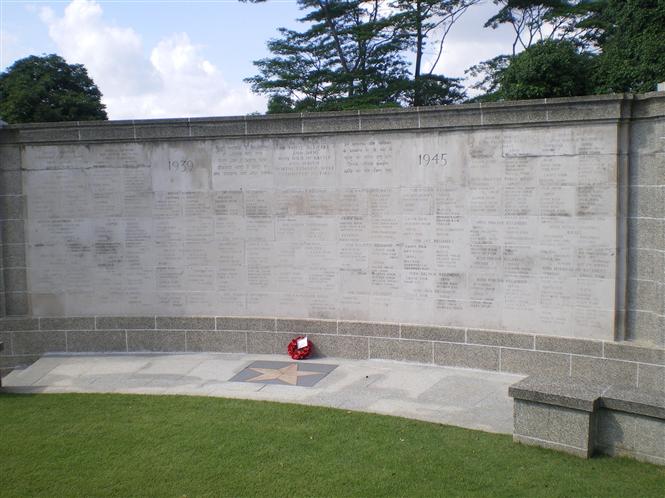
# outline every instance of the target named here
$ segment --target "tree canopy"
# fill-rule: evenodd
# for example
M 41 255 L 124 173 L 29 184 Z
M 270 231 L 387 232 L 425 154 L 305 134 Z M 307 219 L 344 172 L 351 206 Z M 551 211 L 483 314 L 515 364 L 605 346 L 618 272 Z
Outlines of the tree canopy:
M 280 37 L 269 41 L 268 46 L 272 56 L 255 62 L 260 74 L 246 79 L 255 91 L 269 96 L 268 112 L 277 112 L 352 109 L 408 105 L 423 105 L 442 104 L 460 101 L 466 96 L 459 81 L 433 72 L 443 49 L 443 40 L 452 26 L 467 8 L 481 0 L 394 0 L 390 2 L 375 0 L 297 0 L 305 15 L 299 20 L 308 27 L 302 31 L 279 28 Z M 423 55 L 430 46 L 437 54 L 436 61 L 424 70 Z M 409 61 L 408 54 L 413 54 L 415 60 Z M 257 3 L 263 0 L 249 0 Z
M 437 64 L 443 58 L 446 38 L 459 17 L 480 0 L 297 0 L 305 14 L 300 21 L 309 27 L 303 31 L 280 29 L 280 37 L 268 43 L 272 56 L 255 62 L 260 74 L 247 79 L 254 91 L 270 96 L 268 112 L 282 112 L 410 105 L 418 106 L 454 103 L 466 98 L 461 80 L 436 73 Z M 499 10 L 483 24 L 487 29 L 507 25 L 514 31 L 512 50 L 469 68 L 466 73 L 473 81 L 470 87 L 482 93 L 471 100 L 488 101 L 569 96 L 616 92 L 642 92 L 654 90 L 657 83 L 665 80 L 665 0 L 492 0 Z M 258 3 L 267 0 L 240 0 Z
M 30 56 L 17 61 L 0 75 L 0 118 L 10 123 L 69 121 L 98 120 L 107 120 L 104 104 L 100 101 L 102 94 L 89 76 L 84 66 L 80 64 L 69 64 L 60 56 L 52 54 L 41 56 Z

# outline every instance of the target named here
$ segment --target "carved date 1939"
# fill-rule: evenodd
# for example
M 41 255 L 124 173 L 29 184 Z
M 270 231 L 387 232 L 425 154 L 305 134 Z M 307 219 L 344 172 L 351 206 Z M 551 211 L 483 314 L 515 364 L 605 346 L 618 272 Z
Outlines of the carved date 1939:
M 193 171 L 194 167 L 193 161 L 189 160 L 172 160 L 174 161 L 169 161 L 168 165 L 169 171 L 176 172 L 185 173 Z

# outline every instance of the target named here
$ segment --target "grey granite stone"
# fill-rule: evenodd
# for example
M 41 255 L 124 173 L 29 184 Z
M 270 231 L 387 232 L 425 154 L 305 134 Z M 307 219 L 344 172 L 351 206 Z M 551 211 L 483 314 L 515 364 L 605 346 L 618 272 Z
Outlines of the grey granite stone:
M 264 331 L 273 331 L 275 328 L 275 321 L 274 319 L 243 317 L 216 317 L 216 330 L 241 330 Z
M 577 104 L 575 103 L 563 102 L 559 104 L 551 104 L 547 105 L 547 121 L 576 121 L 594 119 L 616 119 L 620 117 L 620 109 L 621 101 L 617 101 L 614 105 L 609 104 L 605 102 L 586 102 Z
M 2 171 L 0 168 L 0 196 L 11 195 L 22 195 L 22 175 L 20 170 L 10 171 Z
M 546 122 L 548 116 L 546 106 L 532 107 L 527 105 L 521 108 L 515 105 L 515 108 L 499 106 L 495 107 L 483 103 L 482 108 L 483 112 L 482 117 L 484 125 L 522 124 L 540 122 Z
M 77 142 L 79 139 L 79 131 L 76 124 L 60 124 L 49 126 L 44 125 L 31 127 L 24 127 L 20 131 L 20 142 L 48 143 L 53 142 Z
M 111 140 L 135 140 L 135 129 L 131 122 L 125 124 L 114 122 L 107 122 L 103 123 L 97 122 L 93 124 L 82 122 L 79 125 L 80 140 L 84 141 Z
M 573 355 L 572 358 L 572 368 L 571 372 L 574 377 L 584 378 L 590 381 L 597 382 L 636 386 L 637 384 L 637 363 Z
M 655 457 L 655 460 L 661 465 L 665 464 L 665 420 L 637 415 L 633 415 L 633 428 L 634 432 L 636 453 L 636 457 L 640 458 L 644 455 L 651 457 Z
M 479 344 L 486 345 L 510 347 L 530 350 L 534 349 L 534 336 L 532 335 L 475 329 L 467 329 L 467 342 L 471 344 Z
M 22 244 L 6 244 L 2 245 L 2 256 L 5 268 L 26 268 L 26 262 L 25 245 L 21 243 Z
M 275 323 L 275 330 L 279 332 L 288 332 L 305 335 L 310 334 L 337 334 L 337 321 L 319 320 L 306 320 L 284 319 L 277 319 Z
M 65 331 L 22 331 L 12 333 L 12 339 L 13 351 L 15 355 L 32 355 L 41 354 L 49 352 L 67 352 Z
M 0 355 L 5 356 L 9 356 L 13 355 L 12 341 L 11 340 L 12 336 L 12 332 L 0 332 L 0 342 L 2 345 L 0 348 Z
M 661 420 L 648 417 L 609 410 L 601 409 L 598 414 L 598 437 L 597 445 L 599 450 L 604 453 L 615 456 L 628 456 L 661 465 L 665 463 L 665 423 Z
M 182 330 L 126 330 L 128 350 L 130 352 L 139 352 L 143 351 L 152 352 L 186 352 L 186 331 Z
M 199 330 L 215 330 L 215 317 L 158 317 L 156 319 L 156 329 L 176 329 Z
M 2 195 L 0 198 L 0 219 L 5 220 L 20 219 L 24 219 L 24 196 L 18 195 Z
M 465 343 L 465 330 L 461 328 L 440 327 L 411 325 L 400 325 L 400 334 L 402 339 L 410 339 L 436 341 L 446 342 Z
M 273 345 L 275 354 L 288 354 L 288 344 L 296 337 L 291 333 L 277 332 L 273 334 Z M 334 338 L 335 336 L 324 336 L 308 336 L 309 341 L 314 344 L 314 348 L 311 354 L 313 357 L 318 356 L 325 356 L 317 349 L 317 345 L 313 339 L 313 337 L 318 337 L 322 338 L 321 340 L 325 342 L 328 337 Z M 331 346 L 338 343 L 330 342 Z
M 323 113 L 325 116 L 319 116 L 319 113 L 308 113 L 303 115 L 302 124 L 302 131 L 305 133 L 322 133 L 345 132 L 356 132 L 360 130 L 360 121 L 359 116 L 355 113 L 351 115 L 347 114 L 337 115 L 331 116 L 332 113 Z
M 277 352 L 281 353 L 282 351 L 276 351 L 275 347 L 276 345 L 276 335 L 271 332 L 249 331 L 247 333 L 247 352 L 251 354 L 274 354 Z
M 665 367 L 661 366 L 649 365 L 640 363 L 638 366 L 638 387 L 659 392 L 665 392 Z
M 27 289 L 27 277 L 25 268 L 9 268 L 5 267 L 3 272 L 5 292 L 25 292 Z
M 509 387 L 509 395 L 516 399 L 560 406 L 583 411 L 592 412 L 600 406 L 600 400 L 601 396 L 608 386 L 589 382 L 584 379 L 574 378 L 563 376 L 537 376 L 533 375 L 516 383 Z
M 68 352 L 127 352 L 127 344 L 125 330 L 72 330 L 66 332 L 67 336 L 67 348 Z
M 291 115 L 277 115 L 256 117 L 248 116 L 246 119 L 246 135 L 263 135 L 296 134 L 301 134 L 303 125 L 301 117 L 297 114 Z
M 629 214 L 634 217 L 659 218 L 665 218 L 665 187 L 657 186 L 634 186 L 630 187 L 629 198 Z
M 665 423 L 665 392 L 661 391 L 654 391 L 623 386 L 610 386 L 602 393 L 602 406 L 607 409 L 647 416 L 660 419 Z
M 337 357 L 355 359 L 369 359 L 369 348 L 368 343 L 369 339 L 365 337 L 322 335 L 316 334 L 308 337 L 312 342 L 314 346 L 314 353 L 316 356 L 329 357 Z M 288 340 L 281 345 L 278 339 L 276 349 L 276 353 L 280 353 L 280 348 L 285 352 L 288 344 Z
M 30 307 L 29 294 L 25 292 L 5 292 L 5 310 L 7 316 L 20 316 L 29 314 Z
M 240 136 L 245 134 L 245 122 L 244 118 L 232 117 L 230 118 L 215 118 L 213 121 L 209 118 L 190 118 L 190 131 L 192 137 L 206 137 L 233 136 Z
M 605 342 L 605 357 L 607 358 L 632 361 L 660 365 L 665 365 L 665 349 L 659 348 L 649 348 L 636 346 L 627 342 L 615 343 Z
M 41 330 L 93 330 L 95 327 L 95 319 L 92 317 L 68 317 L 64 318 L 39 318 L 39 326 Z
M 419 123 L 419 112 L 409 109 L 410 112 L 385 112 L 361 111 L 360 116 L 360 129 L 363 131 L 378 130 L 389 130 L 410 129 L 417 128 Z
M 665 279 L 665 252 L 659 251 L 652 249 L 646 249 L 632 248 L 628 253 L 628 278 L 633 279 L 650 280 L 663 282 Z
M 156 320 L 154 316 L 146 317 L 121 317 L 96 317 L 95 320 L 97 329 L 125 329 L 129 330 L 134 329 L 139 329 L 143 330 L 154 329 Z M 183 327 L 166 327 L 161 324 L 160 328 L 185 328 Z
M 483 124 L 483 114 L 479 104 L 465 104 L 467 105 L 444 108 L 439 106 L 419 108 L 419 119 L 418 124 L 419 128 L 449 128 L 468 126 L 479 126 Z
M 193 331 L 187 331 L 187 351 L 194 351 L 217 352 L 247 352 L 247 333 L 243 331 L 227 331 L 205 330 L 195 330 Z
M 665 220 L 642 218 L 628 218 L 628 243 L 629 247 L 634 247 L 648 249 L 664 250 L 665 244 Z
M 395 339 L 369 338 L 369 347 L 370 359 L 387 359 L 399 361 L 403 361 L 423 363 L 432 363 L 433 359 L 433 343 L 429 341 L 403 340 Z
M 21 166 L 20 148 L 17 146 L 8 145 L 4 146 L 0 146 L 0 171 L 13 171 L 20 170 Z M 4 130 L 0 135 L 1 136 L 5 134 Z
M 367 336 L 378 337 L 399 337 L 399 325 L 389 323 L 367 322 L 360 322 L 338 321 L 338 334 L 343 335 Z
M 662 166 L 665 162 L 665 153 L 638 153 L 631 153 L 630 161 L 629 182 L 631 186 L 661 185 L 665 185 L 665 170 Z
M 585 458 L 590 457 L 593 451 L 593 443 L 591 439 L 592 413 L 584 411 L 516 399 L 514 403 L 514 439 L 524 443 L 555 449 Z
M 136 138 L 140 140 L 153 139 L 176 138 L 188 138 L 190 133 L 188 123 L 186 119 L 175 119 L 165 123 L 157 120 L 153 120 L 151 125 L 151 120 L 143 120 L 135 122 L 135 128 Z
M 543 351 L 578 354 L 601 357 L 603 353 L 603 343 L 600 341 L 594 341 L 578 339 L 544 336 L 535 336 L 536 346 L 536 350 Z
M 503 348 L 501 350 L 501 371 L 505 372 L 535 375 L 566 376 L 570 371 L 570 355 L 566 354 Z
M 665 347 L 665 318 L 652 312 L 631 310 L 628 310 L 626 314 L 626 320 L 627 338 L 633 341 L 656 347 Z
M 440 365 L 461 367 L 486 370 L 499 370 L 499 347 L 434 342 L 434 363 Z
M 23 331 L 28 330 L 35 331 L 39 330 L 39 320 L 35 318 L 17 318 L 7 317 L 0 320 L 0 331 Z
M 663 295 L 665 287 L 661 283 L 647 280 L 628 280 L 627 293 L 627 306 L 631 309 L 646 311 L 651 311 L 658 314 L 665 314 L 665 296 Z
M 3 244 L 19 244 L 23 245 L 25 242 L 25 237 L 24 220 L 0 220 L 0 233 Z

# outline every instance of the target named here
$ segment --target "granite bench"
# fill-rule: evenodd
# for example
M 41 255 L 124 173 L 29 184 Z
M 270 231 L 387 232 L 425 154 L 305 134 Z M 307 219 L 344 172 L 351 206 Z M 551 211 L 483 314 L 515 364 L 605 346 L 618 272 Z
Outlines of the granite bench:
M 509 395 L 514 398 L 514 418 L 513 441 L 554 449 L 589 459 L 594 453 L 613 455 L 622 455 L 665 466 L 665 393 L 618 385 L 595 383 L 572 377 L 541 377 L 531 376 L 509 387 Z

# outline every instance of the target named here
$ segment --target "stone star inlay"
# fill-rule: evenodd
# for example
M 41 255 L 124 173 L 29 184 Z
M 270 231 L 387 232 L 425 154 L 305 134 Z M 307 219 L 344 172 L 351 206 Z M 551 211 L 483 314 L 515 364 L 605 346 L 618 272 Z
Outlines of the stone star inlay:
M 277 380 L 290 385 L 297 385 L 298 378 L 302 376 L 321 375 L 321 372 L 309 371 L 298 371 L 298 368 L 296 364 L 277 369 L 262 368 L 250 367 L 249 369 L 260 374 L 246 380 L 252 382 L 257 382 L 271 380 Z

